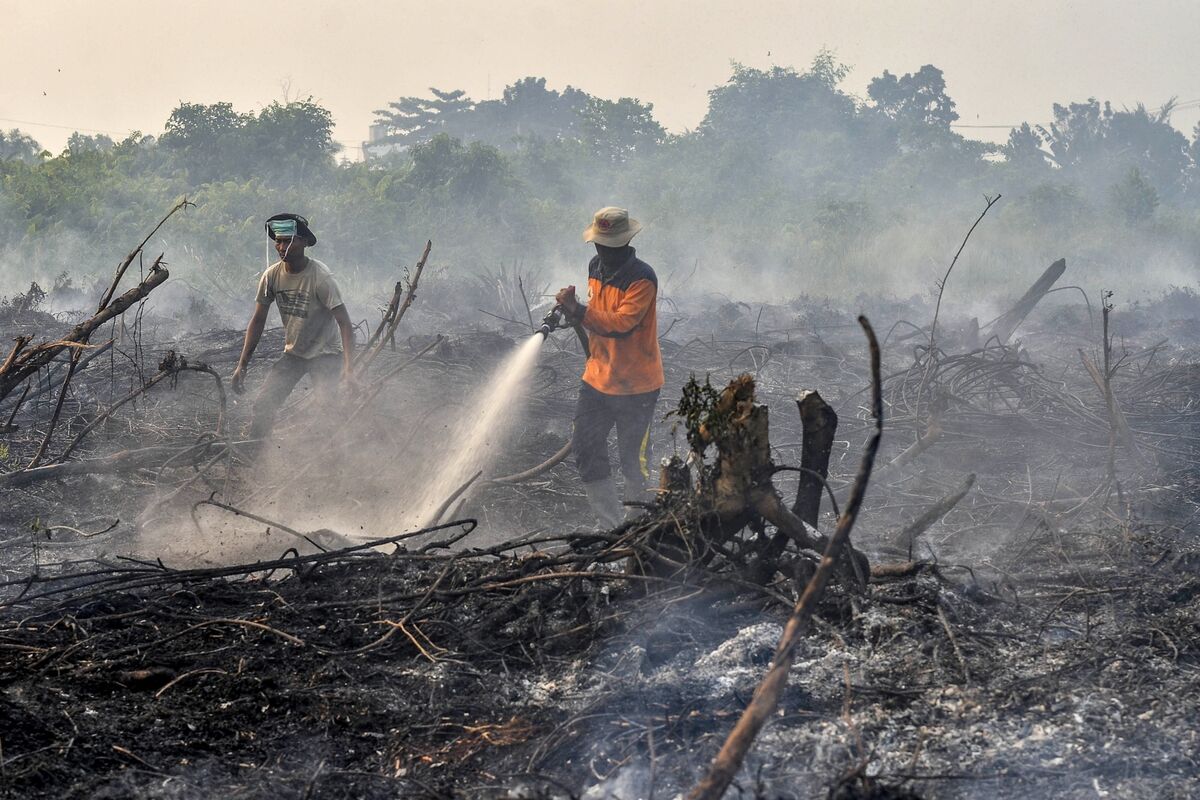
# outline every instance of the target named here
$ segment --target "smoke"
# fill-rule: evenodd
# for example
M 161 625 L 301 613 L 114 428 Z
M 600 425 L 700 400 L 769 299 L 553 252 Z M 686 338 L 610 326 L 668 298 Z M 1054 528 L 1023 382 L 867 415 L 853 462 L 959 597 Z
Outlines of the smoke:
M 429 392 L 452 393 L 421 380 L 389 386 L 361 413 L 356 413 L 366 393 L 364 386 L 345 389 L 326 402 L 307 395 L 303 382 L 280 412 L 275 429 L 247 469 L 239 472 L 236 507 L 280 524 L 254 522 L 213 506 L 199 506 L 187 512 L 154 506 L 144 514 L 138 551 L 160 556 L 172 563 L 242 563 L 276 555 L 291 547 L 310 551 L 321 538 L 316 532 L 327 529 L 351 538 L 378 538 L 434 524 L 442 513 L 452 512 L 456 504 L 447 502 L 478 472 L 486 479 L 510 442 L 544 338 L 535 333 L 498 360 L 489 373 L 462 386 L 462 404 L 452 404 Z M 401 426 L 393 423 L 395 413 L 410 413 Z M 310 536 L 306 539 L 281 529 L 283 525 Z M 492 525 L 487 534 L 496 538 L 504 532 Z

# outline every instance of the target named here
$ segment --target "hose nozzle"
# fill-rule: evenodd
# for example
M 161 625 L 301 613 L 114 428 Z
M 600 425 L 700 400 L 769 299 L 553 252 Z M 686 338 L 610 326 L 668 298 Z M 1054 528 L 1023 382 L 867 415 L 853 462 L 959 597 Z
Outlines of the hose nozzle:
M 537 332 L 548 338 L 549 334 L 560 327 L 562 327 L 563 313 L 561 306 L 555 305 L 545 316 L 536 331 Z

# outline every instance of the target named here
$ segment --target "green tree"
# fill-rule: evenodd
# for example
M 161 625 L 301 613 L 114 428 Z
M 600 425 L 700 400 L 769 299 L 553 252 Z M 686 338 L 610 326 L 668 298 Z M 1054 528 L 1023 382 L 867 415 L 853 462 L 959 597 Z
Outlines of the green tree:
M 552 140 L 578 138 L 590 97 L 586 93 L 569 86 L 562 92 L 546 88 L 546 78 L 526 77 L 506 87 L 501 99 L 477 103 L 474 109 L 476 123 L 473 127 L 481 138 L 499 146 L 511 145 L 518 139 L 538 138 Z
M 1136 169 L 1156 191 L 1172 197 L 1179 195 L 1185 187 L 1187 172 L 1191 162 L 1187 139 L 1169 123 L 1175 104 L 1173 100 L 1156 111 L 1150 111 L 1142 104 L 1138 104 L 1132 109 L 1113 113 L 1106 136 L 1107 147 L 1117 168 L 1126 170 L 1127 178 L 1129 168 Z
M 468 145 L 446 134 L 439 134 L 428 142 L 411 147 L 411 167 L 405 179 L 405 186 L 418 194 L 442 195 L 455 201 L 468 202 L 474 206 L 499 202 L 504 191 L 512 185 L 512 175 L 504 155 L 495 147 L 479 142 Z
M 709 91 L 708 111 L 698 127 L 702 135 L 730 140 L 739 140 L 748 145 L 794 142 L 799 133 L 819 129 L 830 131 L 846 130 L 854 121 L 856 109 L 853 99 L 838 89 L 838 82 L 849 72 L 847 67 L 833 63 L 830 53 L 821 51 L 809 72 L 799 73 L 793 68 L 775 66 L 768 70 L 754 69 L 735 63 L 728 83 Z
M 74 154 L 86 152 L 104 152 L 111 151 L 115 146 L 114 141 L 108 136 L 104 134 L 88 135 L 75 132 L 69 136 L 67 144 L 67 151 Z
M 1053 106 L 1054 121 L 1048 129 L 1039 127 L 1038 132 L 1048 148 L 1050 156 L 1065 172 L 1095 191 L 1129 179 L 1131 169 L 1136 168 L 1140 179 L 1147 182 L 1158 191 L 1174 197 L 1183 191 L 1191 161 L 1186 138 L 1171 126 L 1169 119 L 1174 106 L 1172 101 L 1153 113 L 1140 103 L 1132 109 L 1115 111 L 1107 101 L 1103 105 L 1093 97 L 1086 102 Z
M 171 112 L 159 141 L 161 147 L 175 158 L 178 164 L 188 171 L 193 181 L 198 184 L 242 174 L 242 169 L 231 170 L 231 164 L 242 160 L 239 151 L 242 146 L 241 134 L 253 115 L 237 113 L 230 103 L 209 104 L 183 103 Z
M 40 145 L 31 137 L 16 129 L 11 129 L 6 133 L 0 129 L 0 161 L 14 160 L 29 163 L 33 163 L 40 160 L 42 151 Z
M 596 154 L 613 163 L 623 163 L 635 154 L 645 153 L 666 140 L 666 130 L 653 118 L 653 105 L 628 97 L 613 101 L 591 97 L 583 113 L 582 128 L 583 141 Z
M 1160 203 L 1158 193 L 1153 184 L 1149 182 L 1137 167 L 1131 167 L 1123 179 L 1111 187 L 1111 195 L 1115 205 L 1122 216 L 1129 224 L 1138 224 L 1151 218 Z
M 193 185 L 236 178 L 243 179 L 258 175 L 268 175 L 275 184 L 308 179 L 317 170 L 332 166 L 332 157 L 340 148 L 332 138 L 333 122 L 330 112 L 309 99 L 284 103 L 273 102 L 257 114 L 236 112 L 228 102 L 209 105 L 184 103 L 172 112 L 160 141 L 162 148 L 186 170 Z
M 440 134 L 444 133 L 461 138 L 467 123 L 466 119 L 476 105 L 463 90 L 446 91 L 431 87 L 429 98 L 411 96 L 389 103 L 387 108 L 375 111 L 375 124 L 383 124 L 387 129 L 386 141 L 409 145 L 428 141 Z
M 1037 130 L 1049 151 L 1049 155 L 1060 168 L 1068 169 L 1099 161 L 1104 153 L 1104 141 L 1113 113 L 1110 104 L 1106 102 L 1102 107 L 1094 97 L 1083 103 L 1072 103 L 1065 106 L 1056 103 L 1052 106 L 1054 120 L 1048 128 L 1038 126 Z
M 310 99 L 285 103 L 274 102 L 264 108 L 256 117 L 248 119 L 242 131 L 250 156 L 258 162 L 255 168 L 262 169 L 278 168 L 289 169 L 299 168 L 306 173 L 300 177 L 308 177 L 314 169 L 322 169 L 332 166 L 332 159 L 341 147 L 332 139 L 334 123 L 330 112 Z
M 781 225 L 796 224 L 800 207 L 806 219 L 814 212 L 814 197 L 851 196 L 863 191 L 862 183 L 898 151 L 895 125 L 883 115 L 862 113 L 856 100 L 839 87 L 850 69 L 823 49 L 805 72 L 778 65 L 764 71 L 735 64 L 728 82 L 709 91 L 709 106 L 695 137 L 683 137 L 677 148 L 691 163 L 678 171 L 697 180 L 714 173 L 720 176 L 708 186 L 694 190 L 719 199 L 728 215 L 760 221 L 773 218 Z M 699 147 L 693 147 L 692 138 L 698 139 Z
M 242 129 L 250 116 L 236 112 L 230 103 L 217 103 L 209 105 L 192 103 L 183 103 L 171 112 L 159 141 L 162 146 L 168 150 L 189 151 L 198 154 L 205 152 L 214 155 L 218 152 L 221 142 Z
M 164 133 L 160 140 L 163 145 L 169 147 L 194 147 L 203 145 L 242 127 L 248 115 L 240 114 L 234 110 L 231 103 L 223 102 L 209 105 L 184 102 L 172 111 L 164 127 Z
M 1043 141 L 1040 135 L 1026 122 L 1011 130 L 1007 141 L 1002 150 L 1007 162 L 1016 166 L 1027 168 L 1043 168 L 1047 166 L 1047 157 L 1042 148 Z
M 931 65 L 923 65 L 916 74 L 910 73 L 898 77 L 885 70 L 882 75 L 873 79 L 868 86 L 868 95 L 878 110 L 890 118 L 911 127 L 925 126 L 941 131 L 949 131 L 950 125 L 958 119 L 954 101 L 947 94 L 943 71 Z

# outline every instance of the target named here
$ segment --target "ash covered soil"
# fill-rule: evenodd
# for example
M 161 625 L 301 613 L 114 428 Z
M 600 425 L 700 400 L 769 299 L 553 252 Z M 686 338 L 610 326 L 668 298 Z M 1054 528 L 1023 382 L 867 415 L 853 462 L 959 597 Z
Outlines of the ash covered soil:
M 222 449 L 246 421 L 246 399 L 230 397 L 220 437 L 215 382 L 206 374 L 181 373 L 140 397 L 85 439 L 69 461 L 109 465 L 4 487 L 0 506 L 0 795 L 11 797 L 297 797 L 674 798 L 698 781 L 764 675 L 805 576 L 779 573 L 756 587 L 723 555 L 679 573 L 628 577 L 621 554 L 661 508 L 607 536 L 591 532 L 582 489 L 569 461 L 521 483 L 476 485 L 438 532 L 376 544 L 405 532 L 389 517 L 450 436 L 445 422 L 525 333 L 458 327 L 417 305 L 404 327 L 453 333 L 386 383 L 366 414 L 312 416 L 299 394 L 267 465 Z M 1099 317 L 1070 305 L 1035 311 L 1007 346 L 975 336 L 967 321 L 944 322 L 935 366 L 926 371 L 921 335 L 897 320 L 929 318 L 929 309 L 878 302 L 867 309 L 884 343 L 884 443 L 852 541 L 875 565 L 906 564 L 891 578 L 879 571 L 862 591 L 835 580 L 802 643 L 777 712 L 758 737 L 728 797 L 1192 797 L 1200 794 L 1200 547 L 1197 542 L 1200 371 L 1195 303 L 1167 318 L 1152 306 L 1115 311 L 1112 392 L 1123 429 L 1084 362 L 1103 363 Z M 714 387 L 749 372 L 771 414 L 772 456 L 778 465 L 799 465 L 802 437 L 795 394 L 816 388 L 841 416 L 829 474 L 836 495 L 852 481 L 869 428 L 867 350 L 849 311 L 810 301 L 759 307 L 700 297 L 660 311 L 667 379 L 659 416 L 675 404 L 689 374 L 710 374 Z M 150 318 L 76 377 L 48 452 L 58 454 L 97 414 L 150 379 L 167 349 L 228 375 L 241 342 L 237 330 L 174 336 L 170 321 Z M 519 472 L 547 459 L 568 437 L 581 359 L 573 340 L 552 338 L 520 403 L 524 412 L 489 475 Z M 40 447 L 57 394 L 29 398 L 4 436 L 6 472 L 17 473 Z M 950 512 L 907 540 L 901 533 L 973 473 L 975 482 Z M 371 375 L 383 377 L 432 343 L 416 333 L 383 352 Z M 654 433 L 659 456 L 688 448 L 668 418 Z M 25 315 L 5 325 L 53 334 L 54 319 Z M 155 463 L 110 457 L 151 447 L 175 449 Z M 796 474 L 779 472 L 774 480 L 790 503 Z M 209 499 L 265 518 L 258 522 L 198 501 Z M 834 518 L 826 502 L 818 527 L 832 531 Z

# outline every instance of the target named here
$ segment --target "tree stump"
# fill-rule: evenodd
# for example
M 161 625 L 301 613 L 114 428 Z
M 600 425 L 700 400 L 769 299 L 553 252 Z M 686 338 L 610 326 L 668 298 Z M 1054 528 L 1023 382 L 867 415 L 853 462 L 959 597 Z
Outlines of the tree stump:
M 749 577 L 759 583 L 769 582 L 777 571 L 792 572 L 781 560 L 790 541 L 800 551 L 823 552 L 828 540 L 810 529 L 785 503 L 771 480 L 776 468 L 770 454 L 768 407 L 756 403 L 754 378 L 744 373 L 718 393 L 709 386 L 700 387 L 694 380 L 687 385 L 677 413 L 684 421 L 694 461 L 698 466 L 698 482 L 693 490 L 678 474 L 662 479 L 670 482 L 661 496 L 673 504 L 668 513 L 663 513 L 645 541 L 673 563 L 685 553 L 695 562 L 710 560 L 718 552 L 728 554 L 738 534 L 748 526 L 757 534 L 743 550 Z M 839 573 L 856 585 L 865 585 L 870 567 L 864 555 L 848 547 L 852 558 L 839 560 Z M 775 536 L 767 536 L 765 522 L 776 527 Z M 715 448 L 715 456 L 708 462 L 705 455 Z
M 827 477 L 830 455 L 838 424 L 838 415 L 824 400 L 817 391 L 802 391 L 796 401 L 802 424 L 803 431 L 800 480 L 792 510 L 801 520 L 817 529 L 822 495 Z

